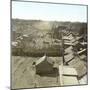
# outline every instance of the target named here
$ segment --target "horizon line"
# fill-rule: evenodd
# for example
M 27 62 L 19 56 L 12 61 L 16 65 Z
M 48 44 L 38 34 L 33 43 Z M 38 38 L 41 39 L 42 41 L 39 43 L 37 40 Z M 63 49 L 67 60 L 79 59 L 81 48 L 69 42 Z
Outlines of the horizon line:
M 43 21 L 56 22 L 71 22 L 75 23 L 73 22 L 78 23 L 87 23 L 87 20 L 86 22 L 84 21 L 73 21 L 65 20 L 67 21 L 63 20 L 52 20 L 40 19 L 33 19 L 27 18 L 29 19 L 23 18 L 10 18 L 12 19 L 25 20 L 32 20 Z

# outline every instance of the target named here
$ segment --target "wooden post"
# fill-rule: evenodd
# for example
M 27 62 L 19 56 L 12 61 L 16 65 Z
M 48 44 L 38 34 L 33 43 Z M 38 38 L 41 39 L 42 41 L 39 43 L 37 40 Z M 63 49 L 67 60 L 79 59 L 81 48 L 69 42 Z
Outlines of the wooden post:
M 62 30 L 61 29 L 61 34 L 62 46 L 62 53 L 63 65 L 65 64 L 64 53 L 64 45 L 63 34 Z
M 60 65 L 59 68 L 59 85 L 62 86 L 63 86 L 63 65 Z

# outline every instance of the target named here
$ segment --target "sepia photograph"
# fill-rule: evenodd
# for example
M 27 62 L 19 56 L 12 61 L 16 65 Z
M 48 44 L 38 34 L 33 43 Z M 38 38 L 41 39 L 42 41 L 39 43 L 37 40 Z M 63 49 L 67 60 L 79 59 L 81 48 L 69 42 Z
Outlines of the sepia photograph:
M 55 87 L 74 86 L 87 85 L 88 83 L 88 27 L 87 29 L 88 23 L 88 19 L 87 15 L 88 11 L 88 5 L 76 4 L 71 4 L 67 3 L 67 4 L 62 3 L 44 2 L 35 1 L 21 0 L 12 0 L 11 3 L 11 54 L 11 89 L 14 90 L 22 89 L 39 88 Z

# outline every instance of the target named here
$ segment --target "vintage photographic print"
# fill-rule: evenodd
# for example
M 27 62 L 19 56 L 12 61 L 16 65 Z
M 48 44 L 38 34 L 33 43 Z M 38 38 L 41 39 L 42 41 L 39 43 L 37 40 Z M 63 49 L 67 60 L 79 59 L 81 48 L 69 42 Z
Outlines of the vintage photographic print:
M 27 1 L 26 0 L 22 1 L 16 0 L 12 0 L 11 10 L 11 89 L 16 89 L 14 90 L 21 89 L 37 88 L 54 87 L 70 86 L 83 85 L 87 85 L 88 83 L 88 77 L 87 79 L 88 71 L 88 57 L 87 52 L 88 48 L 87 46 L 88 42 L 87 38 L 88 39 L 87 33 L 88 29 L 87 27 L 88 21 L 87 13 L 88 13 L 87 9 L 88 7 L 87 5 L 71 4 L 65 4 L 45 2 Z

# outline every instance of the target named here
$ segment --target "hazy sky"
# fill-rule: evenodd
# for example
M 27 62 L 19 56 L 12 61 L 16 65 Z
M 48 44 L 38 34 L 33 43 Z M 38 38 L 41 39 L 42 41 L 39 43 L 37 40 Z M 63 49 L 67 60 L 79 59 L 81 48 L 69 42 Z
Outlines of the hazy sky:
M 40 3 L 24 2 L 17 2 L 13 1 L 12 4 L 12 18 L 27 19 L 35 19 L 44 20 L 48 20 L 63 21 L 74 21 L 87 22 L 87 6 L 74 5 L 58 4 L 54 4 Z

